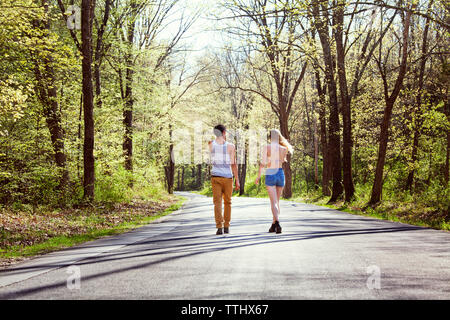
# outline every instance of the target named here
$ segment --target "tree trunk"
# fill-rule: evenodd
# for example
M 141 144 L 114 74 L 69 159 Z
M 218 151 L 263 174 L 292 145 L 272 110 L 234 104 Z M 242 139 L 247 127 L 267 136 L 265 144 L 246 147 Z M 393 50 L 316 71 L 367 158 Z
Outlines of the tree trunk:
M 92 70 L 91 66 L 92 62 L 92 45 L 91 41 L 92 35 L 92 22 L 94 6 L 94 0 L 82 0 L 81 13 L 81 25 L 82 53 L 83 57 L 82 62 L 82 72 L 83 78 L 82 82 L 83 96 L 84 122 L 84 146 L 83 150 L 84 160 L 84 180 L 83 184 L 84 188 L 84 200 L 94 200 L 95 163 L 94 154 L 94 130 L 93 107 L 94 109 L 93 98 Z
M 353 199 L 355 190 L 354 187 L 352 173 L 352 136 L 351 119 L 350 98 L 349 98 L 347 81 L 345 63 L 345 50 L 343 42 L 344 7 L 344 3 L 340 3 L 335 10 L 335 33 L 337 60 L 337 67 L 341 100 L 343 121 L 343 178 L 345 193 L 345 201 L 349 202 Z
M 55 154 L 55 161 L 58 168 L 62 171 L 60 180 L 59 187 L 63 192 L 67 186 L 69 179 L 69 175 L 66 164 L 66 160 L 67 158 L 64 149 L 64 130 L 62 127 L 62 121 L 57 100 L 57 96 L 56 89 L 53 84 L 52 87 L 48 89 L 48 96 L 49 100 L 46 108 L 44 108 L 44 112 L 46 116 L 46 120 L 50 133 L 53 147 Z M 53 72 L 52 68 L 49 68 L 49 72 Z
M 202 164 L 197 164 L 197 176 L 196 183 L 197 189 L 200 189 L 202 185 Z
M 184 182 L 185 174 L 185 168 L 186 167 L 182 166 L 181 175 L 181 183 L 180 190 L 183 191 L 185 190 Z
M 51 56 L 47 53 L 43 53 L 41 58 L 39 56 L 40 63 L 35 60 L 35 74 L 38 85 L 37 86 L 38 96 L 43 106 L 43 109 L 50 135 L 54 152 L 55 162 L 60 171 L 61 176 L 60 178 L 59 189 L 64 192 L 67 186 L 69 178 L 69 174 L 67 169 L 66 162 L 67 158 L 64 149 L 64 130 L 62 126 L 62 118 L 58 103 L 57 91 L 55 77 L 55 73 L 52 64 Z M 42 25 L 39 25 L 40 28 L 50 31 L 50 23 L 47 15 Z M 42 4 L 43 4 L 46 16 L 48 13 L 48 0 L 43 0 Z M 44 69 L 44 75 L 42 74 L 40 66 L 41 62 Z
M 412 11 L 408 9 L 404 21 L 404 25 L 402 45 L 402 59 L 399 72 L 392 94 L 389 97 L 386 91 L 387 87 L 387 80 L 384 78 L 385 86 L 384 84 L 385 89 L 386 105 L 384 112 L 383 120 L 381 126 L 380 141 L 379 146 L 378 157 L 373 186 L 369 205 L 373 206 L 379 203 L 382 198 L 382 192 L 383 174 L 387 148 L 388 138 L 388 133 L 393 106 L 400 92 L 406 72 L 407 63 L 409 28 Z
M 166 181 L 166 185 L 167 191 L 169 194 L 173 194 L 175 171 L 175 165 L 172 156 L 174 146 L 171 142 L 169 148 L 169 153 L 167 165 L 164 168 Z M 170 141 L 172 141 L 172 131 L 171 127 L 169 133 L 170 137 Z
M 317 121 L 315 113 L 316 106 L 314 100 L 312 103 L 312 111 L 313 131 L 313 140 L 314 160 L 314 182 L 316 187 L 316 189 L 319 183 L 318 162 L 319 151 L 318 140 L 317 125 Z
M 78 142 L 77 163 L 77 170 L 78 180 L 81 181 L 81 165 L 80 156 L 82 152 L 82 137 L 81 133 L 82 129 L 82 125 L 83 107 L 83 95 L 81 92 L 80 97 L 79 109 L 78 122 L 78 130 L 77 134 Z
M 386 155 L 387 146 L 388 138 L 388 133 L 390 121 L 391 113 L 392 115 L 393 102 L 389 102 L 386 106 L 384 111 L 384 115 L 381 127 L 380 140 L 379 147 L 377 164 L 376 168 L 374 184 L 373 185 L 371 199 L 369 204 L 373 205 L 378 203 L 381 199 L 381 195 L 383 178 L 383 173 Z
M 449 165 L 450 161 L 450 130 L 447 130 L 447 146 L 446 161 L 444 167 L 444 179 L 445 183 L 444 187 L 447 188 L 449 185 L 449 173 L 450 169 Z M 450 104 L 447 99 L 445 103 L 445 110 L 447 118 L 447 119 L 450 123 Z
M 100 69 L 104 53 L 103 44 L 103 38 L 105 30 L 109 17 L 111 5 L 111 0 L 105 0 L 105 10 L 103 20 L 101 25 L 97 33 L 97 40 L 94 58 L 94 74 L 95 84 L 96 108 L 102 108 L 101 87 L 101 82 Z
M 125 160 L 125 169 L 129 171 L 133 171 L 133 103 L 134 105 L 133 96 L 133 46 L 135 30 L 135 22 L 134 15 L 132 15 L 128 24 L 127 37 L 127 41 L 128 51 L 125 58 L 126 69 L 125 90 L 125 104 L 123 114 L 123 122 L 125 131 L 124 134 L 123 148 Z M 136 8 L 136 3 L 132 2 L 131 7 L 132 13 Z
M 326 196 L 331 196 L 331 191 L 329 185 L 332 173 L 329 159 L 331 155 L 329 151 L 327 135 L 327 129 L 326 122 L 327 124 L 326 113 L 326 100 L 325 96 L 326 92 L 326 87 L 323 87 L 320 80 L 320 76 L 318 66 L 314 64 L 315 75 L 315 79 L 316 87 L 320 104 L 319 109 L 320 133 L 320 142 L 321 146 L 323 163 L 322 176 L 322 194 Z
M 292 172 L 290 163 L 291 161 L 291 156 L 288 152 L 286 163 L 284 161 L 282 166 L 284 171 L 285 177 L 285 186 L 282 194 L 283 198 L 287 198 L 287 199 L 292 197 Z M 290 134 L 288 128 L 288 123 L 287 117 L 282 116 L 281 118 L 280 116 L 280 131 L 283 136 L 289 141 L 290 137 Z
M 332 193 L 331 197 L 329 201 L 331 203 L 336 201 L 342 195 L 343 191 L 342 183 L 341 162 L 340 148 L 339 117 L 339 112 L 337 103 L 336 88 L 335 84 L 330 84 L 329 90 L 334 101 L 331 105 L 329 124 L 329 150 L 331 154 L 330 159 L 332 163 L 331 165 L 332 169 Z
M 320 40 L 324 57 L 325 67 L 325 76 L 330 102 L 329 135 L 328 147 L 331 154 L 330 160 L 332 169 L 332 179 L 333 183 L 332 188 L 332 194 L 329 202 L 331 203 L 336 201 L 341 195 L 343 191 L 342 182 L 340 147 L 340 136 L 339 113 L 337 94 L 337 88 L 334 76 L 334 60 L 331 53 L 330 39 L 328 33 L 328 27 L 326 19 L 321 19 L 318 1 L 313 2 L 314 21 Z
M 421 121 L 416 118 L 420 117 L 421 112 L 422 96 L 422 92 L 424 84 L 425 68 L 426 63 L 427 59 L 428 40 L 429 22 L 430 22 L 428 17 L 426 21 L 422 39 L 422 45 L 421 50 L 422 58 L 420 63 L 420 67 L 418 81 L 418 92 L 416 98 L 416 112 L 413 113 L 417 115 L 416 117 L 414 135 L 411 156 L 411 160 L 413 167 L 410 171 L 408 175 L 406 184 L 404 189 L 408 189 L 412 194 L 413 190 L 415 170 L 415 167 L 417 159 L 417 155 L 419 144 L 419 139 L 421 132 Z M 433 0 L 430 0 L 428 8 L 429 12 L 433 4 Z
M 174 188 L 174 179 L 175 167 L 173 161 L 169 160 L 167 165 L 164 167 L 165 171 L 166 183 L 167 191 L 169 194 L 173 194 Z M 173 146 L 171 143 L 169 150 L 170 152 L 173 150 Z

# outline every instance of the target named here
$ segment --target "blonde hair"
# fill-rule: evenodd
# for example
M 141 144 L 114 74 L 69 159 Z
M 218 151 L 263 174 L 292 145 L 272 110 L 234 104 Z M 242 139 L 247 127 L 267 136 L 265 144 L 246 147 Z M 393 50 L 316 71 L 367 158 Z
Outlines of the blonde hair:
M 278 129 L 271 129 L 270 132 L 270 138 L 271 140 L 273 136 L 274 137 L 278 136 L 278 143 L 282 146 L 286 147 L 287 148 L 289 153 L 292 155 L 294 150 L 292 146 L 288 141 L 281 133 Z

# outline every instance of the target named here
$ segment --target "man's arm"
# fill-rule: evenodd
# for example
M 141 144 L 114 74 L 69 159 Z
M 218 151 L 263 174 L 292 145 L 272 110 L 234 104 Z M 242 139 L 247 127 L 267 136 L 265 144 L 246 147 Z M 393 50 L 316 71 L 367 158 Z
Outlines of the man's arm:
M 209 140 L 208 143 L 208 147 L 210 152 L 212 152 L 212 144 L 213 140 Z
M 240 190 L 240 186 L 238 172 L 236 157 L 236 150 L 234 145 L 230 145 L 230 152 L 231 166 L 233 174 L 235 178 L 235 182 L 236 190 Z

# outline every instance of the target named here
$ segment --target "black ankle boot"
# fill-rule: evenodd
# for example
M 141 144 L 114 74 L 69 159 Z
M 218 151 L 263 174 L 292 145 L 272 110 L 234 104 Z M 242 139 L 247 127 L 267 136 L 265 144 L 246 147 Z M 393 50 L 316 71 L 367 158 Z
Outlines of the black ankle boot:
M 282 233 L 282 229 L 279 223 L 279 221 L 276 221 L 275 224 L 275 230 L 277 234 Z
M 274 223 L 273 223 L 270 228 L 269 231 L 269 233 L 272 233 L 276 231 L 276 227 L 275 229 L 276 224 Z

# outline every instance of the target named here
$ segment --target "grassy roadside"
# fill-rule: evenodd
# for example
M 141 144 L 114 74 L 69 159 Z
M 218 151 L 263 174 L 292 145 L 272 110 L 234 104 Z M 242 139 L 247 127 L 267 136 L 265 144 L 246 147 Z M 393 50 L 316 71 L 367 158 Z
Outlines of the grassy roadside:
M 308 203 L 334 209 L 353 214 L 391 221 L 404 223 L 418 226 L 422 226 L 440 230 L 450 231 L 450 216 L 447 208 L 434 208 L 418 203 L 410 199 L 401 200 L 399 196 L 386 199 L 375 208 L 365 206 L 368 201 L 367 195 L 370 194 L 366 189 L 357 187 L 355 200 L 350 203 L 346 203 L 342 200 L 332 204 L 327 204 L 329 197 L 322 196 L 319 190 L 316 191 L 312 190 L 302 193 L 294 193 L 293 197 L 287 200 L 298 202 Z M 242 196 L 251 197 L 257 197 L 268 198 L 264 185 L 263 179 L 258 186 L 253 183 L 254 177 L 246 182 L 246 193 Z M 212 192 L 210 184 L 206 183 L 204 188 L 196 193 L 208 196 L 212 196 Z M 235 191 L 232 196 L 238 195 Z
M 64 210 L 32 212 L 13 212 L 4 210 L 0 212 L 0 266 L 6 266 L 16 262 L 24 260 L 30 257 L 70 247 L 88 241 L 107 236 L 123 233 L 142 226 L 171 213 L 179 209 L 186 199 L 181 197 L 173 196 L 168 196 L 163 199 L 156 201 L 150 201 L 136 200 L 128 204 L 117 204 L 111 205 L 99 204 L 88 207 Z
M 342 200 L 332 204 L 327 204 L 329 197 L 324 197 L 298 196 L 288 200 L 313 204 L 353 214 L 379 219 L 409 224 L 419 226 L 427 227 L 440 230 L 450 231 L 450 220 L 447 212 L 441 211 L 428 207 L 408 202 L 401 202 L 385 200 L 375 208 L 367 207 L 365 202 L 360 200 L 356 200 L 351 203 L 346 203 Z

